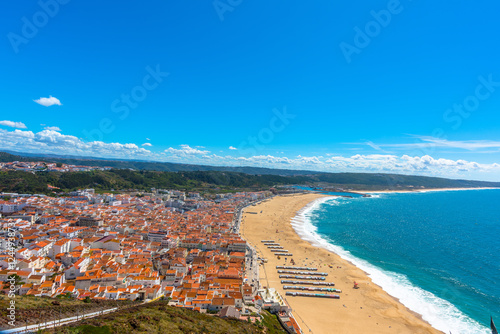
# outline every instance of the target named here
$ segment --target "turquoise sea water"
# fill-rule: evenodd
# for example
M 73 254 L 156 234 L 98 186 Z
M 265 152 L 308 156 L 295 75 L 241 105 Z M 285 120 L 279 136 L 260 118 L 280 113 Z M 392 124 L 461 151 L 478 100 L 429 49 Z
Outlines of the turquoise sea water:
M 488 333 L 490 315 L 500 323 L 500 190 L 444 191 L 437 192 L 376 194 L 370 198 L 331 198 L 319 200 L 302 210 L 292 224 L 302 237 L 317 245 L 334 251 L 367 272 L 375 282 L 410 308 L 420 314 L 434 327 L 448 333 Z

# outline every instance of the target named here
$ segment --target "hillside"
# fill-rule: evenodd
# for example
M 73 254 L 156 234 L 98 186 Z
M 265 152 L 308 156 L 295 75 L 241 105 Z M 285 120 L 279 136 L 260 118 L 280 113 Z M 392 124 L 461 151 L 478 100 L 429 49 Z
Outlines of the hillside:
M 234 319 L 223 319 L 213 315 L 209 315 L 186 309 L 168 306 L 163 302 L 156 302 L 135 307 L 125 309 L 99 317 L 84 320 L 80 322 L 54 329 L 45 330 L 41 333 L 59 333 L 76 334 L 97 333 L 101 334 L 122 333 L 161 333 L 182 334 L 186 333 L 227 334 L 264 334 L 285 334 L 286 332 L 281 326 L 275 316 L 265 313 L 263 320 L 253 324 L 245 321 Z
M 286 333 L 278 322 L 277 318 L 265 312 L 262 321 L 252 324 L 245 321 L 233 319 L 223 319 L 213 315 L 204 314 L 186 309 L 168 306 L 165 301 L 160 301 L 139 305 L 133 302 L 125 301 L 101 301 L 93 300 L 83 301 L 71 298 L 58 298 L 54 299 L 46 297 L 22 296 L 16 296 L 16 322 L 18 326 L 32 325 L 56 319 L 62 319 L 116 307 L 120 307 L 118 311 L 53 329 L 46 329 L 39 333 L 99 333 L 103 334 L 120 333 L 236 333 L 242 333 L 255 334 L 259 333 L 276 334 L 282 334 Z M 6 315 L 10 299 L 5 296 L 0 296 L 1 315 L 0 330 L 9 328 Z
M 86 314 L 116 307 L 124 308 L 132 306 L 138 302 L 125 301 L 99 300 L 90 300 L 82 301 L 70 297 L 62 296 L 55 298 L 28 296 L 16 295 L 15 300 L 16 304 L 16 321 L 18 326 L 33 325 L 46 321 L 51 321 L 55 319 L 63 319 L 85 313 Z M 10 313 L 8 309 L 11 299 L 5 295 L 0 295 L 0 330 L 9 328 L 7 315 Z
M 371 173 L 324 173 L 314 175 L 314 179 L 318 182 L 322 182 L 328 184 L 356 190 L 402 190 L 421 189 L 444 188 L 464 188 L 487 187 L 500 187 L 500 182 L 475 181 L 465 180 L 460 180 L 432 177 L 409 175 L 393 174 Z
M 181 171 L 215 171 L 236 172 L 250 174 L 281 175 L 293 176 L 296 175 L 309 175 L 319 173 L 313 171 L 278 169 L 244 166 L 236 167 L 199 165 L 176 163 L 147 161 L 125 160 L 114 160 L 98 158 L 89 158 L 71 157 L 51 155 L 40 155 L 12 152 L 0 152 L 0 162 L 23 161 L 36 161 L 59 162 L 72 165 L 79 165 L 103 167 L 110 167 L 118 169 L 150 170 L 157 171 L 168 171 L 172 172 Z
M 281 185 L 307 182 L 307 178 L 299 177 L 287 177 L 272 175 L 263 175 L 259 176 L 232 172 L 167 172 L 145 171 L 133 171 L 125 169 L 114 169 L 109 171 L 67 172 L 38 172 L 34 173 L 19 171 L 7 171 L 0 172 L 0 192 L 35 193 L 49 194 L 48 185 L 58 188 L 63 191 L 85 188 L 93 188 L 99 191 L 118 190 L 137 190 L 148 191 L 152 188 L 207 191 L 213 190 L 222 191 L 230 191 L 235 189 L 250 190 L 268 189 L 274 185 Z
M 0 152 L 0 162 L 4 162 L 23 161 L 34 161 L 37 160 L 32 158 L 16 155 L 15 155 L 5 152 Z
M 375 173 L 324 173 L 300 171 L 278 170 L 248 167 L 224 167 L 171 164 L 152 162 L 116 161 L 106 160 L 71 160 L 48 158 L 43 158 L 48 161 L 81 164 L 96 166 L 109 166 L 111 161 L 121 167 L 107 171 L 31 173 L 18 171 L 0 172 L 0 191 L 24 193 L 50 193 L 47 184 L 58 188 L 62 191 L 72 190 L 80 188 L 94 188 L 99 191 L 120 190 L 149 190 L 153 188 L 158 188 L 220 192 L 239 190 L 255 190 L 268 189 L 273 186 L 301 184 L 331 188 L 340 188 L 352 190 L 406 190 L 444 188 L 500 187 L 500 182 L 492 182 L 460 180 L 432 177 L 408 175 Z M 31 158 L 12 155 L 4 152 L 0 152 L 0 162 L 13 161 L 26 159 L 39 162 L 40 158 Z M 150 170 L 156 168 L 167 168 L 173 166 L 178 169 L 186 168 L 199 170 L 166 171 Z M 132 165 L 140 170 L 130 170 Z M 202 170 L 209 167 L 214 170 Z M 297 174 L 291 176 L 292 171 Z

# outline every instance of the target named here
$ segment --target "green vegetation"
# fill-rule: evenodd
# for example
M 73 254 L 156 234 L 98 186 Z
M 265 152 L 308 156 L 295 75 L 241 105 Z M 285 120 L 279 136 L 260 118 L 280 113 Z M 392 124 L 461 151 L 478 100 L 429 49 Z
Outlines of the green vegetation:
M 54 299 L 46 297 L 41 297 L 27 296 L 15 295 L 16 308 L 17 310 L 22 309 L 33 309 L 49 307 L 53 305 Z M 80 300 L 74 299 L 67 299 L 65 300 L 58 300 L 61 306 L 73 306 L 81 304 Z M 5 295 L 0 295 L 0 312 L 8 307 L 11 299 Z
M 323 173 L 312 176 L 316 181 L 328 186 L 334 186 L 356 190 L 406 190 L 426 188 L 461 188 L 484 187 L 500 187 L 500 182 L 471 181 L 467 180 L 458 180 L 442 178 L 421 176 L 393 174 L 371 173 Z
M 269 334 L 278 334 L 283 333 L 284 329 L 283 328 L 279 322 L 276 315 L 271 314 L 267 312 L 265 312 L 261 315 L 263 315 L 263 319 L 262 320 L 261 325 L 265 327 L 267 330 L 266 332 Z
M 431 188 L 488 187 L 500 187 L 500 183 L 448 179 L 427 177 L 390 174 L 364 174 L 358 173 L 317 174 L 306 176 L 251 175 L 242 173 L 210 171 L 178 172 L 137 171 L 116 169 L 108 171 L 71 172 L 42 172 L 0 171 L 0 192 L 33 193 L 55 195 L 60 192 L 65 192 L 78 189 L 93 188 L 98 192 L 112 191 L 148 191 L 152 188 L 163 189 L 173 189 L 191 191 L 223 192 L 247 190 L 252 191 L 266 189 L 275 186 L 294 184 L 307 184 L 312 186 L 321 185 L 327 187 L 340 187 L 344 189 L 359 190 L 383 190 L 387 189 L 400 190 Z M 48 185 L 59 188 L 49 190 Z
M 25 156 L 15 155 L 4 152 L 0 152 L 0 162 L 27 161 L 32 161 L 36 162 L 41 161 L 74 165 L 101 167 L 110 167 L 116 169 L 149 170 L 156 171 L 167 171 L 171 172 L 188 171 L 219 171 L 252 174 L 281 175 L 286 175 L 290 176 L 312 174 L 308 171 L 304 171 L 277 169 L 254 167 L 235 167 L 217 166 L 199 165 L 175 163 L 147 161 L 121 160 L 110 160 L 94 158 L 68 158 L 60 156 L 54 157 L 48 157 L 41 154 L 38 156 Z
M 80 160 L 56 158 L 27 158 L 0 152 L 0 161 L 47 161 L 94 166 L 111 166 L 118 168 L 107 171 L 73 172 L 42 172 L 0 171 L 0 191 L 7 192 L 51 194 L 85 188 L 94 188 L 98 192 L 128 190 L 148 191 L 152 188 L 185 190 L 190 191 L 221 192 L 268 189 L 273 186 L 298 184 L 355 190 L 401 190 L 441 188 L 500 187 L 500 182 L 491 182 L 471 181 L 419 176 L 373 173 L 325 173 L 246 167 L 221 167 L 149 162 L 102 160 Z M 47 185 L 59 188 L 54 190 L 49 190 Z
M 88 325 L 81 325 L 81 326 L 65 329 L 67 330 L 60 330 L 56 332 L 59 333 L 67 333 L 92 334 L 112 334 L 111 328 L 108 326 L 102 326 L 100 327 Z M 42 331 L 42 333 L 46 333 L 49 331 Z
M 207 172 L 166 172 L 121 170 L 117 169 L 108 171 L 71 172 L 37 172 L 33 173 L 20 171 L 6 171 L 0 172 L 0 191 L 7 192 L 48 194 L 57 191 L 67 191 L 85 188 L 93 188 L 97 191 L 122 190 L 133 190 L 148 191 L 152 188 L 165 189 L 194 190 L 206 190 L 229 191 L 236 188 L 240 189 L 257 190 L 270 187 L 277 184 L 285 185 L 291 183 L 305 182 L 305 178 L 297 177 L 285 177 L 273 175 L 265 175 L 259 176 L 240 173 L 211 171 Z M 49 190 L 48 185 L 59 188 L 61 190 Z
M 25 296 L 15 295 L 16 321 L 17 326 L 32 325 L 47 321 L 52 321 L 56 319 L 62 319 L 74 316 L 100 311 L 106 309 L 117 307 L 124 308 L 137 304 L 137 302 L 125 301 L 97 300 L 82 301 L 68 296 L 54 299 L 46 297 Z M 10 320 L 7 317 L 8 313 L 8 309 L 11 299 L 5 295 L 0 295 L 0 329 L 11 327 L 6 323 Z
M 4 162 L 23 161 L 35 161 L 29 158 L 16 155 L 14 155 L 4 152 L 0 152 L 0 162 Z
M 46 330 L 43 333 L 64 333 L 71 334 L 98 333 L 106 334 L 119 333 L 208 333 L 233 334 L 248 333 L 257 333 L 280 334 L 286 333 L 279 323 L 275 316 L 266 313 L 264 323 L 253 324 L 248 322 L 236 319 L 223 319 L 216 316 L 204 314 L 194 311 L 186 309 L 168 306 L 163 302 L 159 302 L 147 304 L 125 309 L 109 314 L 90 319 L 86 319 L 78 323 L 73 324 L 54 329 Z

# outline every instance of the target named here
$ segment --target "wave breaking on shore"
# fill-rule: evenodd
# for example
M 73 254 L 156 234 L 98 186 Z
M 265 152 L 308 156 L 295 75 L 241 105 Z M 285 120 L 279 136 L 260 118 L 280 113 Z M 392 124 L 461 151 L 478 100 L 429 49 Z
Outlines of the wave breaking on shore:
M 490 334 L 489 329 L 483 326 L 460 311 L 450 302 L 438 297 L 432 293 L 412 284 L 406 276 L 401 274 L 384 270 L 368 262 L 353 255 L 348 251 L 339 246 L 332 243 L 318 233 L 317 228 L 312 222 L 312 218 L 321 205 L 329 202 L 334 205 L 339 203 L 340 197 L 325 197 L 313 201 L 297 212 L 296 216 L 292 219 L 291 224 L 297 234 L 304 240 L 316 247 L 320 247 L 338 255 L 362 270 L 379 286 L 390 295 L 396 298 L 409 309 L 419 314 L 433 327 L 446 333 L 461 334 Z

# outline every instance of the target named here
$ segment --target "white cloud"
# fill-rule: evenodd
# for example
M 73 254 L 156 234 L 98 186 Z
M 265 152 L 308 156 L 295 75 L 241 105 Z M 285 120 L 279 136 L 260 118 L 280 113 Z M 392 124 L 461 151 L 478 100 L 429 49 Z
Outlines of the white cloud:
M 381 146 L 377 145 L 371 141 L 367 141 L 365 144 L 369 146 L 378 151 L 379 151 L 386 153 L 390 153 L 388 152 L 380 147 Z M 354 149 L 356 149 L 355 147 Z
M 230 145 L 229 150 L 237 150 L 237 148 L 232 146 L 231 147 Z
M 53 130 L 46 130 L 36 133 L 20 130 L 8 131 L 0 129 L 0 149 L 8 149 L 25 152 L 36 153 L 69 154 L 80 156 L 88 156 L 118 158 L 123 158 L 152 156 L 152 152 L 133 144 L 110 143 L 106 143 L 98 141 L 90 142 L 85 142 L 75 136 L 65 135 Z
M 302 162 L 310 164 L 322 164 L 321 160 L 319 159 L 323 157 L 314 157 L 316 156 L 310 157 L 303 157 L 299 155 L 298 157 L 297 155 L 297 159 Z
M 188 145 L 182 144 L 180 149 L 176 149 L 171 147 L 165 150 L 166 153 L 169 153 L 174 156 L 183 157 L 195 155 L 205 155 L 209 153 L 210 153 L 210 151 L 204 150 L 200 150 L 196 148 L 193 148 Z
M 150 138 L 146 138 L 147 141 L 150 141 Z
M 56 131 L 60 132 L 62 131 L 59 127 L 55 126 L 47 126 L 43 128 L 46 130 Z
M 454 177 L 466 177 L 472 173 L 476 173 L 500 172 L 500 164 L 481 164 L 473 161 L 442 159 L 436 159 L 428 155 L 411 157 L 406 155 L 401 156 L 385 154 L 357 155 L 347 156 L 349 157 L 327 155 L 326 157 L 320 156 L 314 156 L 280 157 L 269 155 L 265 155 L 246 157 L 236 157 L 227 156 L 222 159 L 224 165 L 239 165 L 274 168 L 301 169 L 314 171 L 335 172 L 378 172 L 408 174 L 416 174 L 433 176 Z
M 144 143 L 140 146 L 145 146 L 150 147 L 153 145 L 150 143 Z
M 294 161 L 293 160 L 286 157 L 277 157 L 270 155 L 261 155 L 257 156 L 252 156 L 247 158 L 245 157 L 240 157 L 236 158 L 237 160 L 242 161 L 250 165 L 255 166 L 262 166 L 260 165 L 267 167 L 274 165 L 286 164 L 290 164 Z
M 381 146 L 379 146 L 374 143 L 370 141 L 367 141 L 366 144 L 371 147 L 375 149 L 376 150 L 383 150 L 379 147 Z
M 5 120 L 4 121 L 0 121 L 0 125 L 2 125 L 10 127 L 22 129 L 26 129 L 27 127 L 24 123 L 20 122 L 16 122 Z
M 363 143 L 377 150 L 383 150 L 380 148 L 384 147 L 396 149 L 418 149 L 441 148 L 447 148 L 474 151 L 480 149 L 492 149 L 496 150 L 500 149 L 500 141 L 486 140 L 455 141 L 428 136 L 412 136 L 421 142 L 409 143 L 375 144 L 370 141 Z M 490 153 L 493 151 L 484 151 L 483 153 Z M 353 144 L 360 144 L 358 143 L 350 143 Z
M 36 100 L 32 100 L 35 102 L 41 105 L 48 107 L 54 105 L 62 105 L 59 99 L 55 98 L 56 97 L 49 96 L 49 97 L 50 98 L 42 97 Z
M 426 136 L 418 136 L 417 138 L 425 142 L 430 143 L 436 147 L 440 147 L 457 148 L 466 150 L 487 149 L 489 148 L 498 149 L 500 148 L 500 141 L 482 140 L 457 141 L 449 141 L 449 140 Z
M 32 153 L 70 154 L 77 156 L 87 156 L 132 159 L 142 159 L 154 161 L 167 161 L 197 164 L 206 164 L 223 166 L 249 166 L 275 168 L 297 169 L 330 172 L 378 172 L 466 178 L 485 179 L 500 176 L 500 163 L 485 164 L 472 161 L 435 158 L 429 155 L 357 154 L 348 156 L 326 154 L 322 156 L 304 156 L 300 155 L 292 157 L 267 155 L 257 155 L 236 157 L 229 155 L 223 156 L 186 145 L 182 145 L 178 148 L 170 148 L 161 152 L 154 152 L 131 143 L 106 143 L 101 141 L 85 142 L 77 137 L 46 129 L 37 133 L 27 130 L 13 129 L 12 131 L 0 129 L 0 149 L 4 149 Z M 144 143 L 143 146 L 150 146 L 150 143 Z

